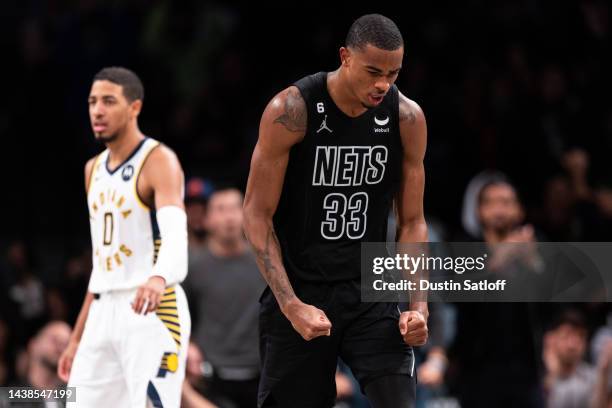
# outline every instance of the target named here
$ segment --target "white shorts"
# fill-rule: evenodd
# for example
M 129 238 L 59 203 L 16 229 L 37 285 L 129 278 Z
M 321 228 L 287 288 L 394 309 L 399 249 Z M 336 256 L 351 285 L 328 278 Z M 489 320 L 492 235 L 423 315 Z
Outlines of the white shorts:
M 191 324 L 187 302 L 180 284 L 167 288 L 157 312 L 139 316 L 130 307 L 137 290 L 105 292 L 92 302 L 82 337 L 71 370 L 68 386 L 76 388 L 76 402 L 67 406 L 82 408 L 95 408 L 104 407 L 121 408 L 125 407 L 136 408 L 154 407 L 175 408 L 180 407 L 182 385 L 185 374 L 185 367 Z

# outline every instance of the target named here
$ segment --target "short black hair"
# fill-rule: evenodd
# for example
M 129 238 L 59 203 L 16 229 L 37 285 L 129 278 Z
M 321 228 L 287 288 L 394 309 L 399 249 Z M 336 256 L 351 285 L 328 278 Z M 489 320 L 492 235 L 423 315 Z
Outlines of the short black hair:
M 477 200 L 479 206 L 483 203 L 485 196 L 486 191 L 491 187 L 496 186 L 506 186 L 510 188 L 514 192 L 517 202 L 522 206 L 522 200 L 520 195 L 517 189 L 510 179 L 503 175 L 498 175 L 484 183 L 480 189 L 478 193 Z
M 124 95 L 129 102 L 132 102 L 136 100 L 144 100 L 144 87 L 139 77 L 132 71 L 126 68 L 113 66 L 104 68 L 95 75 L 93 81 L 102 80 L 106 80 L 116 84 L 122 86 Z
M 357 19 L 351 26 L 348 32 L 345 43 L 346 47 L 362 49 L 369 43 L 377 48 L 389 51 L 393 51 L 398 49 L 404 45 L 403 38 L 399 29 L 395 23 L 390 19 L 380 14 L 368 14 Z
M 577 309 L 572 308 L 564 310 L 558 314 L 552 323 L 552 329 L 558 329 L 560 326 L 567 325 L 577 330 L 588 332 L 588 327 L 584 315 Z
M 216 184 L 215 189 L 211 193 L 207 203 L 206 202 L 207 207 L 209 206 L 215 196 L 221 193 L 234 192 L 239 193 L 242 203 L 244 200 L 244 193 L 241 189 L 230 183 L 225 184 Z

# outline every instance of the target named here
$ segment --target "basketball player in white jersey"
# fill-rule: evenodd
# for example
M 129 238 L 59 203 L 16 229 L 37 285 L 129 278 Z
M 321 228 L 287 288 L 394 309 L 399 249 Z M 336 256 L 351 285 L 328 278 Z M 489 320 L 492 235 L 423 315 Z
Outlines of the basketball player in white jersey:
M 112 67 L 101 70 L 94 78 L 89 97 L 89 114 L 95 137 L 106 145 L 106 150 L 87 162 L 85 169 L 86 186 L 91 228 L 93 268 L 87 293 L 68 347 L 60 359 L 58 370 L 60 377 L 76 388 L 76 408 L 113 407 L 179 407 L 191 323 L 186 300 L 179 283 L 185 278 L 187 270 L 187 233 L 183 197 L 184 176 L 178 159 L 170 149 L 140 132 L 137 121 L 142 105 L 144 91 L 140 79 L 126 68 Z

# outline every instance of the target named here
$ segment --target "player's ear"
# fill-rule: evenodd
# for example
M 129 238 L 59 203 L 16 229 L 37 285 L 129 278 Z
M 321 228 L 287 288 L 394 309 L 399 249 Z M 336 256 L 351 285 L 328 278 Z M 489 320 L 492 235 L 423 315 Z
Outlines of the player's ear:
M 351 52 L 349 48 L 345 47 L 341 47 L 339 51 L 340 60 L 342 65 L 343 66 L 347 68 L 351 58 Z
M 142 108 L 142 100 L 138 99 L 137 99 L 130 103 L 130 109 L 133 116 L 133 117 L 137 117 L 139 115 Z

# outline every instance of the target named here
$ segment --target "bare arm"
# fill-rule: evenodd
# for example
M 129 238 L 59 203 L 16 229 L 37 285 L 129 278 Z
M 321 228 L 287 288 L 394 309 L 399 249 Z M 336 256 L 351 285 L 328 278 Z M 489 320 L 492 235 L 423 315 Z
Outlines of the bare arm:
M 397 232 L 396 239 L 398 243 L 412 243 L 427 242 L 428 237 L 423 207 L 424 185 L 425 178 L 423 162 L 426 148 L 427 136 L 427 129 L 424 115 L 420 107 L 414 102 L 400 94 L 399 116 L 400 120 L 400 131 L 403 149 L 402 176 L 400 188 L 395 200 L 395 206 L 397 214 Z M 426 321 L 428 316 L 427 302 L 419 299 L 410 303 L 410 311 L 418 312 L 422 315 L 424 322 L 420 319 L 413 319 L 414 313 L 406 312 L 400 320 L 400 330 L 403 331 L 401 324 L 406 322 L 405 339 L 409 344 L 420 345 L 426 341 L 427 335 Z M 407 339 L 411 332 L 418 334 Z M 425 338 L 421 338 L 424 334 Z
M 274 228 L 272 220 L 280 198 L 291 147 L 301 141 L 305 134 L 307 119 L 306 106 L 298 90 L 292 87 L 285 90 L 272 99 L 264 111 L 260 124 L 259 137 L 252 158 L 244 205 L 246 235 L 254 249 L 257 256 L 257 263 L 264 278 L 270 287 L 283 311 L 293 302 L 297 300 L 283 264 L 278 240 Z
M 245 225 L 245 233 L 257 256 L 257 263 L 262 274 L 276 298 L 281 310 L 301 335 L 307 340 L 322 334 L 327 334 L 331 325 L 306 324 L 301 320 L 315 318 L 313 307 L 302 303 L 295 294 L 283 264 L 280 246 L 275 232 L 272 220 L 280 199 L 291 147 L 302 140 L 306 131 L 307 117 L 307 108 L 301 95 L 296 87 L 289 87 L 274 97 L 263 113 L 260 125 L 259 138 L 253 154 L 244 205 Z M 304 305 L 313 309 L 306 310 Z M 309 316 L 303 316 L 305 311 Z M 322 317 L 319 313 L 316 318 Z
M 179 161 L 176 155 L 171 149 L 164 145 L 160 145 L 151 152 L 141 171 L 141 178 L 146 190 L 150 191 L 149 196 L 153 196 L 154 208 L 159 209 L 165 206 L 175 206 L 184 209 L 183 197 L 184 189 L 184 175 Z
M 156 310 L 164 290 L 168 286 L 182 281 L 186 275 L 187 269 L 187 235 L 186 218 L 183 201 L 184 189 L 184 175 L 179 160 L 172 150 L 164 145 L 160 145 L 154 149 L 144 163 L 138 182 L 138 191 L 148 204 L 153 203 L 157 213 L 157 221 L 162 241 L 156 262 L 153 268 L 152 275 L 145 284 L 139 287 L 132 305 L 134 311 L 138 313 L 147 313 Z
M 84 328 L 87 318 L 90 306 L 93 300 L 93 293 L 88 291 L 86 295 L 71 335 L 70 342 L 77 344 L 80 342 Z M 90 178 L 92 174 L 93 168 L 97 158 L 97 156 L 88 160 L 85 166 L 85 191 L 88 192 L 90 183 L 91 182 Z
M 72 364 L 79 343 L 82 336 L 89 312 L 90 306 L 94 298 L 92 293 L 87 291 L 80 311 L 71 334 L 68 346 L 63 352 L 58 362 L 58 375 L 63 381 L 68 382 Z M 85 166 L 84 178 L 85 182 L 85 191 L 88 192 L 90 183 L 90 179 L 97 156 L 88 160 Z

